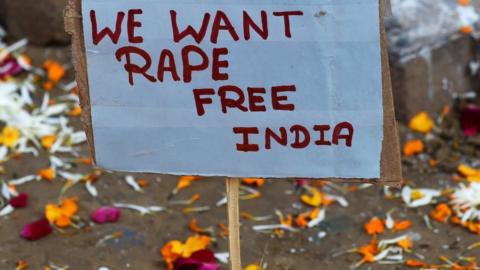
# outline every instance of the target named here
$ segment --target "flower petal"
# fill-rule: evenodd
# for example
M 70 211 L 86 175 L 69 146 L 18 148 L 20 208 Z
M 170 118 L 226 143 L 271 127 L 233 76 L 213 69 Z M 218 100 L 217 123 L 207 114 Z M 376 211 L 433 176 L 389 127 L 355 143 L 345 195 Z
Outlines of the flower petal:
M 9 200 L 9 204 L 15 208 L 23 208 L 27 206 L 28 202 L 28 194 L 24 193 L 19 193 L 18 196 L 14 197 Z
M 45 219 L 42 219 L 28 224 L 24 226 L 21 232 L 21 236 L 26 239 L 32 241 L 34 241 L 42 238 L 48 235 L 53 231 L 52 227 L 49 222 Z
M 117 222 L 120 217 L 121 213 L 121 209 L 114 207 L 101 207 L 97 209 L 91 214 L 91 219 L 96 223 L 100 224 Z

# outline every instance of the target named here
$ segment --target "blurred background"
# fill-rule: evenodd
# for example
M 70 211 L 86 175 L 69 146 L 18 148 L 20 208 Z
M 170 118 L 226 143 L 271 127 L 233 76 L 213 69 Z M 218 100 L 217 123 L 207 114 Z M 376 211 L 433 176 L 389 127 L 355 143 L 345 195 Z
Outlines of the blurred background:
M 385 18 L 396 115 L 399 122 L 404 178 L 401 189 L 365 184 L 330 183 L 322 180 L 288 179 L 284 181 L 261 179 L 242 179 L 241 226 L 243 260 L 247 270 L 264 269 L 286 270 L 319 269 L 479 269 L 477 261 L 480 254 L 480 104 L 478 96 L 480 84 L 480 40 L 479 23 L 480 1 L 458 0 L 391 0 L 393 14 Z M 126 175 L 102 171 L 92 167 L 83 132 L 71 58 L 70 37 L 65 33 L 63 21 L 64 0 L 0 0 L 0 185 L 0 269 L 164 269 L 187 270 L 227 269 L 227 237 L 223 179 L 148 175 Z

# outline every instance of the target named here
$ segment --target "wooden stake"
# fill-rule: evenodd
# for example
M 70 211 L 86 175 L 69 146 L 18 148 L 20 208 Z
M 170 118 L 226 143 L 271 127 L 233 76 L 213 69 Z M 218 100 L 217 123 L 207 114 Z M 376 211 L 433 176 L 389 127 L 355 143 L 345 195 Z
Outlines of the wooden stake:
M 239 194 L 240 178 L 227 178 L 226 182 L 227 194 L 228 205 L 227 210 L 228 219 L 229 239 L 229 252 L 230 270 L 241 270 L 240 232 L 239 215 Z

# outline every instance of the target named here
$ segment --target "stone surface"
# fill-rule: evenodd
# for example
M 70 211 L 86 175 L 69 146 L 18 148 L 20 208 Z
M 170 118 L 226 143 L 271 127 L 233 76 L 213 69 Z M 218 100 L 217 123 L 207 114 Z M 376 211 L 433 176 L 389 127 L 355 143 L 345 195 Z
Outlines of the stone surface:
M 68 44 L 69 38 L 64 31 L 63 16 L 63 10 L 66 4 L 66 0 L 0 0 L 0 7 L 4 14 L 0 14 L 2 18 L 9 34 L 12 39 L 28 38 L 31 44 L 39 45 L 62 44 Z M 5 8 L 1 8 L 2 4 Z
M 435 115 L 439 113 L 444 105 L 452 105 L 452 96 L 465 92 L 478 89 L 478 80 L 473 80 L 469 74 L 468 66 L 471 60 L 476 58 L 475 43 L 473 39 L 468 36 L 459 34 L 459 30 L 462 25 L 462 11 L 457 8 L 456 0 L 392 0 L 393 16 L 387 19 L 386 24 L 388 35 L 389 48 L 392 79 L 397 117 L 400 121 L 405 121 L 418 112 L 423 110 Z M 474 0 L 472 2 L 479 11 L 480 1 Z
M 471 77 L 468 67 L 470 62 L 475 56 L 476 44 L 470 36 L 457 35 L 449 41 L 438 47 L 424 47 L 419 51 L 414 54 L 400 57 L 394 54 L 390 55 L 390 62 L 396 112 L 397 119 L 404 122 L 417 113 L 421 111 L 426 111 L 433 115 L 438 115 L 444 106 L 453 104 L 453 97 L 459 94 L 478 89 L 479 85 L 478 78 Z

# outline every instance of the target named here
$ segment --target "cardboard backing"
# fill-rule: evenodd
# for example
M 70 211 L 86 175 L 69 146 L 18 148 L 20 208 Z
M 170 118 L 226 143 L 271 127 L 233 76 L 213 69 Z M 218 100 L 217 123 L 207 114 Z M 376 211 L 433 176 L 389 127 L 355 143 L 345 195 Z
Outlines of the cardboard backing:
M 386 34 L 384 24 L 385 8 L 389 9 L 389 0 L 379 0 L 380 16 L 380 23 L 379 30 L 381 34 L 382 81 L 383 89 L 384 129 L 384 138 L 382 143 L 381 166 L 381 179 L 328 179 L 328 180 L 340 182 L 347 182 L 385 184 L 391 186 L 399 186 L 402 179 L 402 175 L 400 149 L 398 131 L 395 115 L 387 47 Z M 91 111 L 87 70 L 87 64 L 82 17 L 81 0 L 69 0 L 64 13 L 65 25 L 66 32 L 71 35 L 72 49 L 74 65 L 76 74 L 76 79 L 80 95 L 80 102 L 82 109 L 82 118 L 90 152 L 95 163 L 95 144 L 93 135 Z

